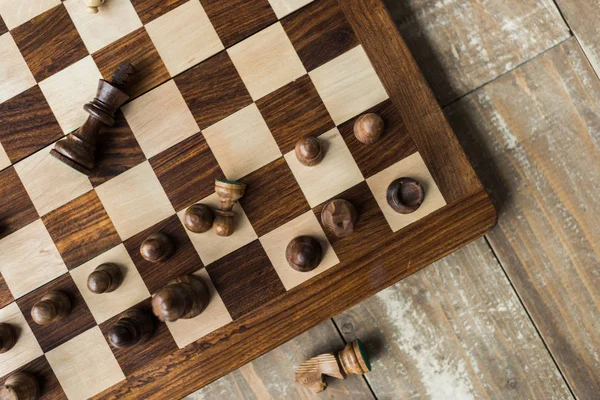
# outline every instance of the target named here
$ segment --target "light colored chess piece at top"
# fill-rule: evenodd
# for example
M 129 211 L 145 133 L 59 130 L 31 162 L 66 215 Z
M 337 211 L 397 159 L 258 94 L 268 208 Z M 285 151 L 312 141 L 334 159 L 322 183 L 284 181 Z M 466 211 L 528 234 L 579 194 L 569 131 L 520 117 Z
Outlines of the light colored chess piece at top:
M 88 7 L 87 10 L 89 13 L 94 14 L 98 13 L 98 7 L 102 5 L 105 1 L 106 0 L 86 0 L 87 6 Z

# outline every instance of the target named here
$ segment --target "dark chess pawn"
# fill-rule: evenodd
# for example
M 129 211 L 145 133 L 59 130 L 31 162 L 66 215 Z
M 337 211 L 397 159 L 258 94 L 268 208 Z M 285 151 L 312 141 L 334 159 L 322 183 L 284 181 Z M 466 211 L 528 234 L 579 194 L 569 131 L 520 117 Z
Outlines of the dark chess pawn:
M 110 329 L 108 333 L 108 339 L 112 346 L 119 348 L 129 347 L 146 342 L 153 334 L 155 327 L 154 317 L 149 312 L 135 308 L 126 311 L 122 314 L 114 325 Z
M 323 253 L 321 245 L 318 240 L 311 236 L 300 236 L 293 239 L 286 248 L 286 259 L 289 265 L 294 269 L 301 272 L 308 272 L 313 270 L 318 267 L 322 259 Z
M 192 232 L 197 233 L 203 233 L 211 229 L 214 220 L 214 216 L 213 212 L 210 207 L 202 204 L 194 204 L 187 209 L 184 215 L 184 224 L 187 229 Z
M 0 323 L 0 354 L 5 353 L 14 347 L 17 340 L 17 334 L 15 330 L 11 325 L 4 323 Z
M 393 181 L 388 187 L 386 195 L 387 201 L 391 208 L 397 212 L 403 214 L 409 214 L 417 210 L 423 202 L 425 197 L 425 193 L 423 187 L 417 180 L 411 178 L 403 177 Z
M 173 322 L 179 319 L 189 319 L 197 316 L 205 309 L 209 301 L 209 294 L 207 285 L 202 278 L 194 275 L 183 275 L 162 288 L 152 296 L 152 306 L 153 312 L 160 320 Z
M 140 247 L 140 253 L 145 260 L 155 263 L 167 261 L 175 251 L 175 246 L 170 236 L 162 232 L 157 232 L 147 237 L 142 243 Z
M 67 295 L 59 291 L 51 291 L 43 296 L 40 301 L 34 304 L 31 313 L 32 318 L 38 325 L 45 325 L 54 323 L 62 320 L 68 316 L 71 310 L 71 303 Z
M 343 237 L 351 235 L 354 231 L 358 218 L 357 212 L 354 206 L 348 201 L 341 199 L 335 199 L 326 204 L 321 213 L 321 220 L 323 225 L 337 237 Z
M 306 166 L 314 166 L 318 164 L 323 160 L 325 152 L 322 144 L 320 140 L 313 136 L 308 135 L 303 137 L 296 143 L 295 148 L 295 154 L 297 158 L 300 163 Z
M 37 400 L 40 396 L 40 386 L 36 378 L 32 374 L 25 372 L 16 372 L 8 377 L 3 385 L 0 389 L 0 399 L 13 400 Z
M 80 172 L 89 176 L 95 165 L 95 153 L 98 134 L 103 125 L 112 126 L 115 122 L 115 113 L 129 98 L 126 89 L 128 82 L 135 69 L 130 63 L 122 62 L 116 69 L 110 82 L 100 79 L 95 99 L 83 106 L 84 110 L 90 114 L 82 127 L 63 140 L 57 142 L 49 154 Z
M 220 201 L 220 209 L 215 211 L 216 216 L 213 223 L 213 229 L 218 236 L 229 236 L 233 234 L 235 225 L 234 222 L 235 213 L 232 208 L 245 193 L 246 185 L 242 183 L 217 179 L 215 182 L 215 189 Z
M 88 289 L 93 293 L 98 294 L 113 292 L 115 290 L 121 285 L 123 278 L 120 268 L 115 264 L 111 263 L 100 264 L 88 277 L 87 284 Z
M 362 143 L 367 144 L 371 144 L 377 142 L 380 138 L 384 130 L 385 125 L 383 119 L 378 115 L 374 113 L 368 113 L 362 115 L 358 118 L 356 120 L 353 128 L 355 137 Z

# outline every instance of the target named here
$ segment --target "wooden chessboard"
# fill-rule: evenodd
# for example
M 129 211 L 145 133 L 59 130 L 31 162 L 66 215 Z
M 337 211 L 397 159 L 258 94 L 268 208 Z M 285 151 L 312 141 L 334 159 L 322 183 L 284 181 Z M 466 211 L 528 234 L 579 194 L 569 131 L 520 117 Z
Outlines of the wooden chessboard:
M 19 336 L 15 349 L 0 355 L 0 377 L 23 369 L 41 378 L 45 398 L 176 398 L 197 389 L 484 234 L 495 223 L 496 213 L 382 3 L 378 0 L 107 0 L 97 15 L 87 14 L 84 0 L 21 0 L 19 6 L 0 0 L 0 307 L 0 320 L 18 328 Z M 93 98 L 99 77 L 108 78 L 120 61 L 130 61 L 138 69 L 132 100 L 124 106 L 115 126 L 105 129 L 99 144 L 97 169 L 90 179 L 48 156 L 54 142 L 81 126 L 87 116 L 81 106 Z M 197 273 L 209 282 L 211 298 L 208 309 L 197 318 L 160 325 L 150 342 L 130 349 L 111 349 L 104 335 L 122 312 L 134 306 L 149 307 L 151 293 L 180 274 Z M 195 202 L 216 205 L 215 178 L 237 179 L 249 186 L 236 210 L 238 217 L 235 234 L 228 238 L 188 232 L 181 223 L 183 211 Z M 326 251 L 321 265 L 310 273 L 299 273 L 286 266 L 284 250 L 290 238 L 307 233 L 320 239 Z M 360 212 L 356 233 L 338 239 L 322 227 L 319 216 L 324 203 L 334 197 L 350 200 Z M 425 202 L 414 214 L 397 214 L 384 200 L 388 183 L 401 176 L 415 177 L 425 186 Z M 64 290 L 72 300 L 74 310 L 66 320 L 50 326 L 35 325 L 29 314 L 34 303 L 50 289 Z M 127 271 L 123 285 L 113 293 L 93 296 L 86 287 L 87 275 L 102 262 L 115 262 Z M 174 257 L 162 264 L 150 264 L 139 255 L 139 245 L 146 236 L 160 230 L 174 237 L 178 246 Z M 295 141 L 305 134 L 318 135 L 328 147 L 324 162 L 313 168 L 302 167 L 292 153 Z M 367 146 L 358 142 L 351 131 L 356 118 L 367 110 L 381 114 L 387 129 L 380 142 Z

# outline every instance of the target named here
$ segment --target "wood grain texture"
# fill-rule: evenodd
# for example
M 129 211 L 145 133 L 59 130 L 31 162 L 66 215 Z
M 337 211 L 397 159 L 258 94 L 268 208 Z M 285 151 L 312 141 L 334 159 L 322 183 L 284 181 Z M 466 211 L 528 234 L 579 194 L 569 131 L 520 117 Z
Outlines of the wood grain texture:
M 161 84 L 170 78 L 170 76 L 163 62 L 144 27 L 136 30 L 91 55 L 92 56 L 105 80 L 109 80 L 116 69 L 121 62 L 129 62 L 135 67 L 135 73 L 128 83 L 127 93 L 133 98 Z
M 229 47 L 251 35 L 263 29 L 277 21 L 277 18 L 267 0 L 232 0 L 227 2 L 220 0 L 200 0 L 213 25 L 225 47 Z
M 251 104 L 252 99 L 231 60 L 227 52 L 221 52 L 203 63 L 179 75 L 174 79 L 190 110 L 194 116 L 200 129 L 204 129 L 211 125 Z
M 12 163 L 15 163 L 62 137 L 63 133 L 39 87 L 36 85 L 0 105 L 0 141 Z
M 411 0 L 407 1 L 384 0 L 399 30 L 441 104 L 445 105 L 526 61 L 568 37 L 569 32 L 552 0 L 518 0 L 483 2 L 474 0 L 460 1 Z
M 1 239 L 33 222 L 38 218 L 38 214 L 14 168 L 12 166 L 0 172 L 0 239 Z
M 22 297 L 17 300 L 17 304 L 25 317 L 43 351 L 47 352 L 57 347 L 89 329 L 95 325 L 95 321 L 76 285 L 69 274 L 65 274 L 60 277 Z M 47 325 L 39 325 L 34 322 L 31 315 L 31 309 L 44 295 L 53 290 L 62 292 L 69 298 L 71 305 L 71 309 L 69 315 L 63 320 Z
M 186 400 L 208 400 L 217 398 L 225 394 L 230 399 L 245 399 L 249 400 L 272 399 L 286 399 L 290 400 L 311 399 L 374 399 L 362 377 L 352 376 L 344 380 L 332 379 L 327 379 L 328 386 L 326 391 L 317 395 L 305 388 L 294 383 L 294 371 L 302 362 L 321 353 L 337 351 L 343 348 L 344 344 L 331 321 L 325 321 L 261 357 L 187 397 Z
M 175 8 L 185 3 L 188 0 L 131 0 L 134 7 L 143 24 L 146 24 L 162 15 L 163 15 Z
M 405 127 L 401 117 L 390 100 L 386 101 L 365 111 L 362 115 L 368 113 L 375 113 L 382 117 L 385 125 L 384 132 L 381 137 L 377 142 L 370 144 L 364 144 L 357 140 L 354 134 L 354 123 L 360 116 L 355 117 L 338 127 L 339 130 L 362 173 L 366 179 L 410 155 L 416 152 L 416 147 Z
M 88 55 L 88 52 L 64 6 L 61 4 L 12 30 L 11 33 L 30 69 L 37 82 L 39 82 L 63 69 Z
M 366 346 L 372 362 L 372 371 L 365 376 L 378 399 L 403 398 L 435 398 L 562 399 L 571 398 L 568 390 L 545 347 L 485 240 L 481 239 L 405 279 L 334 318 L 347 343 L 359 337 Z
M 14 298 L 4 279 L 2 275 L 0 273 L 0 308 L 3 308 L 13 301 L 14 301 Z
M 3 34 L 8 32 L 8 29 L 4 21 L 0 15 L 0 35 L 4 35 Z
M 372 4 L 363 0 L 338 0 L 340 6 L 353 27 L 392 101 L 399 112 L 417 148 L 426 162 L 447 203 L 481 190 L 481 185 L 439 107 L 431 91 L 418 68 L 406 45 L 399 35 L 383 3 Z
M 211 264 L 206 268 L 213 283 L 229 312 L 234 320 L 257 308 L 285 292 L 284 288 L 259 241 L 255 240 L 249 244 L 217 261 Z
M 174 208 L 178 211 L 214 193 L 215 179 L 225 179 L 224 175 L 202 134 L 198 133 L 172 147 L 152 158 L 149 161 Z
M 284 224 L 311 209 L 284 158 L 281 157 L 240 180 L 247 185 L 245 195 L 239 200 L 256 233 L 259 237 Z
M 600 178 L 599 126 L 600 83 L 575 39 L 566 42 L 453 105 L 448 112 L 482 178 L 501 210 L 499 226 L 488 235 L 489 241 L 561 370 L 578 398 L 594 398 L 600 391 L 600 331 L 594 327 L 600 322 L 600 301 L 598 269 L 600 265 L 600 205 L 597 200 Z
M 0 382 L 4 382 L 8 376 L 13 374 L 15 372 L 26 372 L 32 374 L 37 381 L 40 387 L 40 400 L 61 399 L 67 399 L 67 398 L 45 356 L 41 356 L 17 369 L 13 372 L 5 376 L 0 378 Z
M 42 219 L 66 266 L 71 270 L 122 242 L 95 191 L 92 190 L 61 207 L 45 215 Z

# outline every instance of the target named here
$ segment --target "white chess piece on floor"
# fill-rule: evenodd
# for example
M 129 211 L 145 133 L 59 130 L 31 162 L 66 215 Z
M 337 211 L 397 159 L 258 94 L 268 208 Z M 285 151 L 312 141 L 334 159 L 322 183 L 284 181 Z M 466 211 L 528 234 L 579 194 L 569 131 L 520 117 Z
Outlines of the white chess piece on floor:
M 87 9 L 88 12 L 92 14 L 94 14 L 98 13 L 98 7 L 104 3 L 106 1 L 104 0 L 86 0 L 88 8 Z

